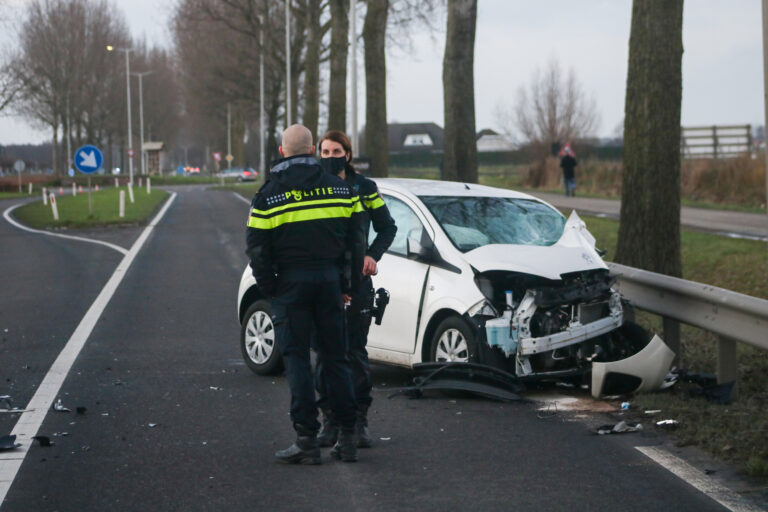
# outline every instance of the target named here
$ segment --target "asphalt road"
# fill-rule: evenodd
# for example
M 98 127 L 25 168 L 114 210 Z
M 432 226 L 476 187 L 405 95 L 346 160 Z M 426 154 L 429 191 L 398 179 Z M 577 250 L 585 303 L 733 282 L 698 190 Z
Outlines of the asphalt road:
M 332 461 L 324 450 L 322 466 L 302 467 L 275 464 L 272 453 L 292 443 L 286 378 L 255 377 L 240 359 L 236 313 L 236 289 L 246 261 L 243 251 L 247 205 L 229 192 L 176 188 L 178 195 L 133 262 L 99 319 L 57 394 L 67 408 L 87 407 L 86 414 L 49 411 L 38 432 L 57 442 L 52 448 L 32 445 L 1 506 L 0 512 L 22 511 L 249 510 L 441 510 L 627 510 L 721 511 L 728 510 L 641 453 L 634 447 L 664 445 L 665 439 L 649 433 L 597 437 L 590 430 L 606 418 L 540 413 L 535 403 L 502 403 L 478 398 L 431 395 L 419 400 L 389 396 L 392 388 L 407 384 L 412 376 L 404 369 L 374 367 L 374 403 L 369 415 L 375 447 L 362 451 L 356 465 Z M 0 395 L 12 395 L 15 405 L 25 406 L 78 324 L 124 255 L 106 247 L 21 231 L 0 218 Z M 143 228 L 93 231 L 81 235 L 106 240 L 129 249 Z M 0 435 L 10 432 L 25 415 L 0 413 Z M 0 201 L 2 211 L 14 201 Z

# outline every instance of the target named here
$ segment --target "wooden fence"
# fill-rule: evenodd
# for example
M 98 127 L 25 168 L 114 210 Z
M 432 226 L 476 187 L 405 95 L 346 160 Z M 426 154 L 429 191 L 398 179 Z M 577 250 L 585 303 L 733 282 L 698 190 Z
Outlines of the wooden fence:
M 752 154 L 753 148 L 752 142 L 751 125 L 723 126 L 714 125 L 701 127 L 681 127 L 681 153 L 684 158 L 728 158 Z

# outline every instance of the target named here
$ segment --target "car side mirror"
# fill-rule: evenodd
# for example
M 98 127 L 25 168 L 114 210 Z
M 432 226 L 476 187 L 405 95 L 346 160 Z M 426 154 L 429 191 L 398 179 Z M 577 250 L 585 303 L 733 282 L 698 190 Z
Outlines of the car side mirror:
M 407 248 L 407 257 L 410 259 L 415 259 L 421 261 L 428 262 L 434 260 L 434 246 L 431 239 L 427 236 L 423 236 L 421 241 L 419 241 L 414 238 L 410 237 L 406 240 Z

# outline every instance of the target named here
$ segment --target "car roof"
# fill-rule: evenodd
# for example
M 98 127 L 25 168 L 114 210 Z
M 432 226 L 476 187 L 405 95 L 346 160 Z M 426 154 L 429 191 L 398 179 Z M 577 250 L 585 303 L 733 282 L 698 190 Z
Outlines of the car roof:
M 418 196 L 451 196 L 480 197 L 505 197 L 536 200 L 541 200 L 528 194 L 507 189 L 469 183 L 436 180 L 393 178 L 373 178 L 379 187 L 406 194 Z

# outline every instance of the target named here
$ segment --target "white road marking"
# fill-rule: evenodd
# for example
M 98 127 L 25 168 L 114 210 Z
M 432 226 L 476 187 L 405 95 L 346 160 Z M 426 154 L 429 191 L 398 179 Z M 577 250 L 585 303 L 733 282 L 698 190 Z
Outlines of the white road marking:
M 104 241 L 69 235 L 54 233 L 47 231 L 30 228 L 19 223 L 12 218 L 10 214 L 13 210 L 24 205 L 22 204 L 17 204 L 6 209 L 3 213 L 3 215 L 7 222 L 22 230 L 30 232 L 79 241 L 103 245 L 115 250 L 125 255 L 129 252 L 122 247 Z
M 765 510 L 749 503 L 737 493 L 720 484 L 713 478 L 704 474 L 700 471 L 681 459 L 662 449 L 650 446 L 638 446 L 636 449 L 690 485 L 694 487 L 729 510 L 735 512 L 765 512 Z
M 236 192 L 232 192 L 232 193 L 237 199 L 241 200 L 250 205 L 251 203 L 251 201 L 250 201 L 238 193 Z
M 163 217 L 178 194 L 172 193 L 166 203 L 144 230 L 124 257 L 71 336 L 44 378 L 37 391 L 25 408 L 32 410 L 22 414 L 11 433 L 17 436 L 17 441 L 23 445 L 16 450 L 0 453 L 0 508 L 20 468 L 32 442 L 32 438 L 40 428 L 74 362 L 135 258 L 150 234 Z

